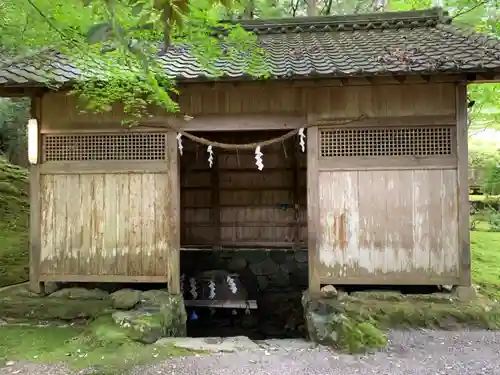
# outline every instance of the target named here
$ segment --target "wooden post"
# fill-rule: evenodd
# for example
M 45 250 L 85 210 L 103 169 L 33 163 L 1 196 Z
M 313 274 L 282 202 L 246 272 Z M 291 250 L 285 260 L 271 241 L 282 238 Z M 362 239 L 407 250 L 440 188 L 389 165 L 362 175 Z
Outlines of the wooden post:
M 214 154 L 214 164 L 212 168 L 211 174 L 212 192 L 212 220 L 214 228 L 214 235 L 213 250 L 221 250 L 221 231 L 220 208 L 220 194 L 219 173 L 219 169 L 218 156 Z
M 171 237 L 170 250 L 167 257 L 167 269 L 166 269 L 168 288 L 169 293 L 176 295 L 180 295 L 180 209 L 181 205 L 180 198 L 180 188 L 178 162 L 178 155 L 176 133 L 172 131 L 168 131 L 166 139 L 166 143 L 167 161 L 169 165 L 167 178 L 169 179 L 170 193 L 170 205 L 171 223 L 170 228 L 173 232 Z
M 308 222 L 308 257 L 309 279 L 309 293 L 313 296 L 319 295 L 321 286 L 317 265 L 318 255 L 318 250 L 317 231 L 319 227 L 319 185 L 318 176 L 319 172 L 318 161 L 318 136 L 319 132 L 317 127 L 310 127 L 307 132 L 307 200 Z
M 457 162 L 458 216 L 458 227 L 460 263 L 460 286 L 472 286 L 471 273 L 471 260 L 470 243 L 469 220 L 468 161 L 468 116 L 467 89 L 465 81 L 456 84 L 456 115 L 457 137 Z
M 38 163 L 29 167 L 29 194 L 30 210 L 29 233 L 29 289 L 34 293 L 44 294 L 44 283 L 40 282 L 41 243 L 41 215 L 40 178 L 40 172 L 39 165 L 41 161 L 42 152 L 41 147 L 42 143 L 40 133 L 41 119 L 41 96 L 36 96 L 31 98 L 31 117 L 37 119 L 38 123 Z
M 292 157 L 293 179 L 293 205 L 295 217 L 294 238 L 294 246 L 295 250 L 300 250 L 300 204 L 299 199 L 300 189 L 299 185 L 300 181 L 300 164 L 298 159 L 299 147 L 297 143 L 292 145 Z M 291 139 L 289 142 L 293 142 Z

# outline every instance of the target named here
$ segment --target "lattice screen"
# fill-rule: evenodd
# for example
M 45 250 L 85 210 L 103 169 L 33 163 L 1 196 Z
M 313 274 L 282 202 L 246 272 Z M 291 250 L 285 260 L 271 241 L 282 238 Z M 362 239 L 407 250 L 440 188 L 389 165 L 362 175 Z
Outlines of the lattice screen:
M 320 130 L 320 155 L 323 157 L 362 157 L 371 156 L 375 157 L 380 156 L 430 156 L 451 155 L 453 151 L 452 127 L 406 127 L 402 128 L 388 128 L 380 129 L 376 128 L 362 129 L 353 128 L 333 129 Z
M 165 141 L 166 134 L 158 133 L 131 133 L 129 134 L 104 134 L 82 135 L 43 135 L 43 149 L 44 161 L 78 161 L 91 160 L 96 161 L 113 160 L 117 161 L 124 160 L 164 160 L 166 148 Z

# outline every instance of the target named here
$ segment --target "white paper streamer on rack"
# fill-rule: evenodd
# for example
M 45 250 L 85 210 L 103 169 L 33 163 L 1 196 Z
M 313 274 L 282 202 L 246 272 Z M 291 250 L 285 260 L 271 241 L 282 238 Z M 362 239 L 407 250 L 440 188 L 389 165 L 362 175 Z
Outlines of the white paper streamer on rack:
M 179 152 L 181 156 L 183 155 L 183 151 L 182 138 L 182 134 L 180 133 L 178 133 L 176 137 L 178 146 Z
M 215 291 L 215 286 L 216 286 L 213 280 L 210 280 L 208 286 L 210 291 L 209 294 L 209 299 L 215 299 L 216 296 Z
M 231 276 L 227 276 L 226 281 L 229 287 L 230 291 L 234 294 L 236 294 L 238 290 L 238 289 L 235 283 L 233 278 Z
M 190 292 L 194 300 L 195 299 L 196 299 L 198 295 L 196 286 L 196 282 L 195 278 L 190 278 L 189 281 L 191 287 Z
M 207 151 L 209 155 L 208 160 L 210 168 L 212 168 L 213 164 L 213 149 L 212 145 L 210 145 L 207 147 Z
M 260 171 L 264 168 L 262 156 L 263 156 L 263 152 L 262 154 L 261 150 L 260 146 L 257 146 L 255 150 L 255 155 L 256 165 L 259 171 Z
M 298 132 L 299 139 L 299 143 L 302 152 L 305 152 L 305 140 L 306 136 L 304 132 L 304 128 L 300 128 Z

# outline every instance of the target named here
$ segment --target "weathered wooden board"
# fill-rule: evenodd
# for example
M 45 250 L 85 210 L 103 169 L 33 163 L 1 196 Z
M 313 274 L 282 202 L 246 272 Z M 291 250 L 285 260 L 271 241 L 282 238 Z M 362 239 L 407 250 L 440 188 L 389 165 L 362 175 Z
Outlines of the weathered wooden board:
M 123 276 L 157 277 L 166 279 L 166 265 L 171 251 L 176 251 L 173 235 L 176 225 L 171 214 L 174 203 L 167 173 L 121 173 L 119 174 L 69 174 L 42 175 L 41 179 L 42 209 L 41 236 L 42 244 L 40 273 L 45 275 Z
M 322 280 L 335 280 L 340 283 L 393 284 L 431 284 L 435 281 L 456 281 L 459 275 L 459 261 L 457 217 L 458 213 L 457 202 L 456 169 L 445 170 L 339 171 L 321 172 L 319 176 L 320 222 L 318 233 L 318 267 Z

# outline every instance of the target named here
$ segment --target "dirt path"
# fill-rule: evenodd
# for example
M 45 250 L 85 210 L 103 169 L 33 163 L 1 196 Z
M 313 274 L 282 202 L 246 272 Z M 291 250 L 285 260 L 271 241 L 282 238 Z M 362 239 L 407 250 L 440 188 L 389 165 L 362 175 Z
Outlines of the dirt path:
M 399 375 L 486 375 L 500 374 L 500 332 L 475 331 L 467 332 L 423 331 L 393 332 L 390 336 L 390 345 L 386 351 L 370 355 L 357 356 L 341 355 L 320 347 L 313 348 L 309 343 L 298 341 L 268 341 L 259 343 L 262 348 L 234 353 L 218 354 L 177 358 L 153 365 L 141 366 L 132 371 L 131 375 L 290 375 L 348 375 L 352 374 Z M 36 375 L 40 374 L 63 375 L 73 374 L 62 366 L 51 366 L 28 364 L 17 364 L 7 368 L 0 369 L 0 375 Z

